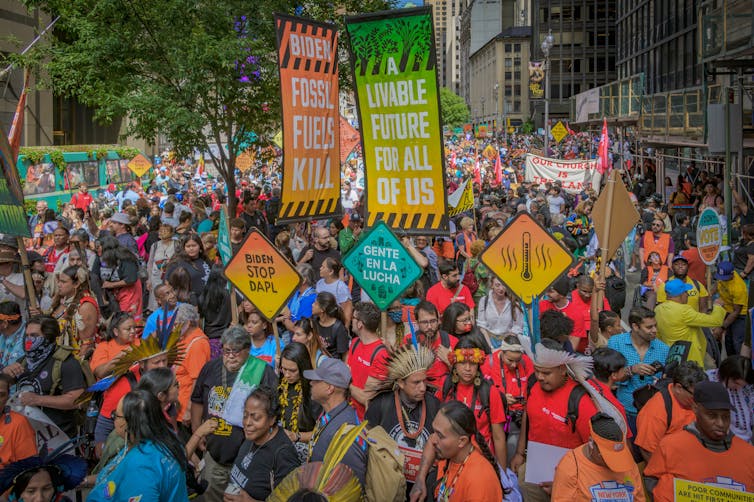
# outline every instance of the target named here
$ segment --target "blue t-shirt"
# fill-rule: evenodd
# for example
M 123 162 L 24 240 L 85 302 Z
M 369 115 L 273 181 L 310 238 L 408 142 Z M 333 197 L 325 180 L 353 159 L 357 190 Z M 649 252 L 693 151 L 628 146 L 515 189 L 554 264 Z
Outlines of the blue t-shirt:
M 648 364 L 659 362 L 664 366 L 668 356 L 669 348 L 666 344 L 657 339 L 653 340 L 648 349 L 642 361 L 632 342 L 630 332 L 612 336 L 608 341 L 608 347 L 617 351 L 625 357 L 627 362 L 625 366 L 630 366 L 641 363 Z M 651 377 L 645 376 L 634 375 L 626 381 L 618 382 L 616 395 L 628 414 L 636 415 L 637 411 L 633 403 L 633 392 L 638 389 L 654 382 L 655 378 L 659 378 L 662 372 L 658 372 L 655 376 Z
M 315 289 L 310 287 L 302 294 L 297 290 L 287 305 L 287 306 L 291 313 L 291 321 L 296 322 L 303 318 L 311 318 L 313 304 L 316 299 L 317 293 Z
M 188 501 L 185 473 L 174 457 L 151 441 L 147 441 L 130 449 L 124 458 L 116 457 L 102 470 L 87 500 L 94 502 L 119 502 L 142 501 L 159 502 Z
M 262 346 L 258 348 L 254 346 L 254 342 L 252 340 L 252 345 L 250 351 L 250 355 L 263 360 L 273 367 L 275 367 L 274 360 L 275 362 L 276 351 L 275 336 L 269 335 Z M 280 350 L 282 350 L 285 346 L 281 338 L 280 343 Z

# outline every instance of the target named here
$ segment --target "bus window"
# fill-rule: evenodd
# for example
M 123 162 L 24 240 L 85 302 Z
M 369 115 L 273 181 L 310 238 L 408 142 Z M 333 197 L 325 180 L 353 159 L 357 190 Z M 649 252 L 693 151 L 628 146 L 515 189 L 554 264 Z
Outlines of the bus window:
M 100 185 L 99 178 L 98 163 L 95 161 L 88 161 L 86 162 L 73 162 L 67 164 L 66 174 L 67 178 L 65 181 L 64 186 L 69 189 L 74 189 L 82 183 L 85 183 L 89 186 L 95 187 Z
M 27 169 L 23 191 L 24 195 L 31 195 L 51 192 L 55 190 L 55 166 L 51 163 L 40 163 L 42 164 L 29 165 Z
M 107 178 L 108 182 L 117 184 L 129 182 L 135 177 L 132 172 L 128 167 L 128 160 L 122 159 L 124 160 L 109 160 L 106 162 L 107 168 Z

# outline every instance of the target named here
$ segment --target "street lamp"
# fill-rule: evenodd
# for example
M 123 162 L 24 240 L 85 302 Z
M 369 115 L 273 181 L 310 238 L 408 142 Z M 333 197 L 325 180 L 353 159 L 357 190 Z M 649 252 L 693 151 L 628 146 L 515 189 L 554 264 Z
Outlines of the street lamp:
M 549 137 L 550 133 L 549 118 L 550 79 L 550 64 L 549 59 L 550 51 L 554 44 L 554 38 L 550 29 L 548 34 L 542 42 L 541 47 L 545 60 L 544 66 L 545 78 L 545 125 L 544 152 L 545 156 L 549 156 Z
M 494 120 L 498 125 L 498 128 L 500 123 L 499 118 L 498 98 L 499 87 L 500 87 L 498 82 L 496 81 L 495 85 L 494 86 L 494 96 L 493 94 L 495 105 L 495 116 Z M 497 129 L 494 134 L 497 135 Z
M 485 102 L 485 97 L 483 96 L 480 97 L 481 109 L 481 121 L 486 124 L 485 107 L 484 108 Z

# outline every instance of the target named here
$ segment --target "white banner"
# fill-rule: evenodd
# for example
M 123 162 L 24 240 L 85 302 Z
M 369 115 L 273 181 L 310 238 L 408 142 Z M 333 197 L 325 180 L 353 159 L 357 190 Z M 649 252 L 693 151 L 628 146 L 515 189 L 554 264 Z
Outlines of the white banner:
M 560 181 L 564 190 L 570 193 L 577 194 L 590 187 L 600 192 L 601 175 L 597 170 L 597 160 L 563 160 L 546 158 L 527 153 L 525 160 L 525 182 L 540 184 L 551 182 Z

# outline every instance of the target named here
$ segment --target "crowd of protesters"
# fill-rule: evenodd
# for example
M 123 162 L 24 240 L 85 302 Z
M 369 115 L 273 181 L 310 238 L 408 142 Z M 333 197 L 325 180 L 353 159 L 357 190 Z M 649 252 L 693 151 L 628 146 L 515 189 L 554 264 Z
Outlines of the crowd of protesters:
M 91 194 L 83 183 L 68 204 L 53 209 L 41 200 L 29 220 L 32 236 L 20 250 L 14 237 L 0 240 L 0 409 L 0 491 L 10 500 L 59 500 L 64 492 L 84 494 L 89 500 L 170 501 L 326 500 L 332 496 L 410 501 L 595 500 L 594 490 L 606 490 L 622 500 L 674 500 L 674 478 L 754 492 L 754 376 L 752 372 L 749 276 L 754 268 L 754 220 L 742 195 L 734 191 L 733 215 L 724 215 L 722 178 L 689 166 L 658 195 L 653 164 L 635 165 L 631 145 L 619 143 L 610 153 L 642 218 L 602 275 L 597 273 L 599 248 L 591 215 L 600 187 L 571 192 L 557 181 L 535 184 L 524 182 L 523 154 L 537 150 L 534 136 L 512 135 L 506 143 L 463 136 L 446 141 L 448 192 L 470 179 L 474 184 L 476 207 L 452 219 L 448 235 L 420 235 L 395 229 L 424 273 L 387 309 L 387 320 L 342 267 L 342 258 L 363 236 L 363 180 L 358 157 L 344 166 L 341 218 L 279 226 L 280 176 L 275 163 L 238 174 L 238 211 L 229 218 L 227 233 L 235 254 L 252 228 L 262 231 L 297 268 L 303 280 L 277 319 L 267 319 L 227 284 L 217 246 L 221 209 L 227 198 L 224 184 L 180 161 L 163 166 L 145 186 L 137 182 Z M 579 260 L 549 287 L 534 313 L 478 257 L 513 217 L 528 212 Z M 713 208 L 733 233 L 709 283 L 695 242 L 695 219 L 703 208 Z M 403 484 L 381 481 L 370 451 L 377 426 L 401 449 Z M 558 159 L 595 158 L 599 137 L 576 132 L 547 152 Z M 50 454 L 24 412 L 36 407 L 56 430 L 71 439 L 66 450 Z M 554 470 L 537 481 L 525 472 L 542 462 L 542 446 L 567 449 Z M 20 252 L 28 255 L 35 299 L 25 289 Z M 494 171 L 495 159 L 482 154 L 490 145 L 506 167 L 502 181 Z M 367 431 L 346 436 L 365 420 Z M 330 469 L 326 487 L 318 469 Z

